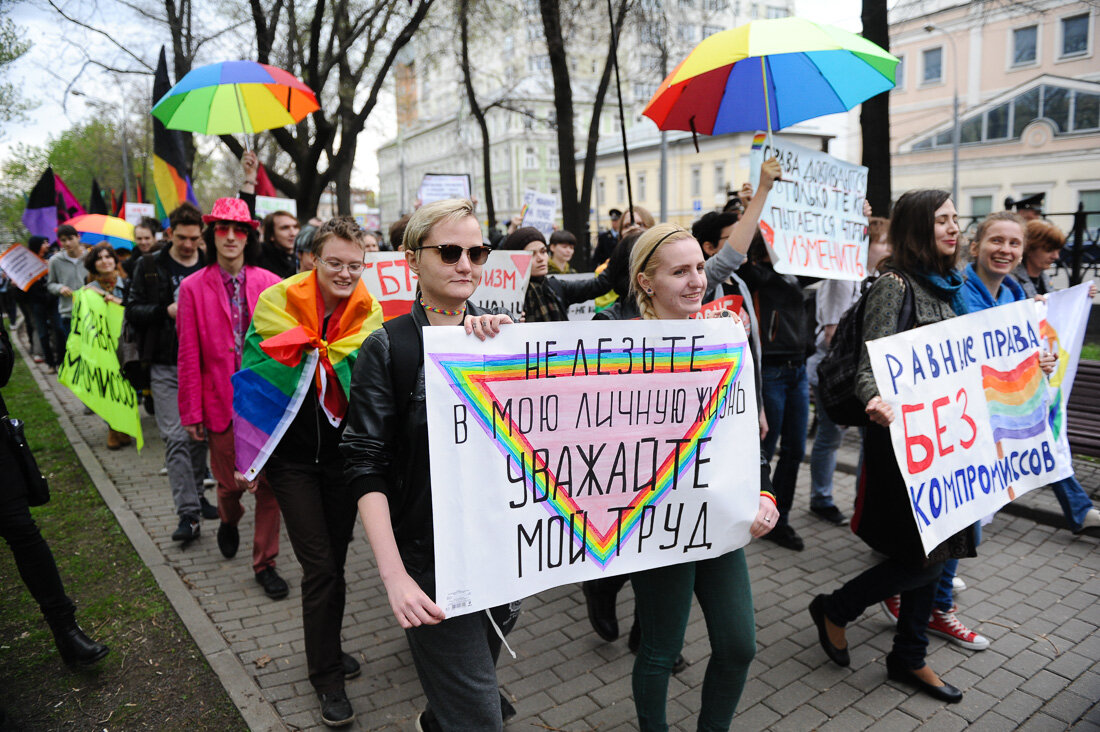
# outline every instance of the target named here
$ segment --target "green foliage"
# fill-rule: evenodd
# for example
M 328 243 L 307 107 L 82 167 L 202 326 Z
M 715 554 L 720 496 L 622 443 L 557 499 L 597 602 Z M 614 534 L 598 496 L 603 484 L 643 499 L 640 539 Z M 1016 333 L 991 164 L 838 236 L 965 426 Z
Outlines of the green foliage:
M 1096 343 L 1086 342 L 1083 345 L 1080 357 L 1083 360 L 1091 360 L 1095 361 L 1100 360 L 1100 344 Z
M 5 79 L 11 64 L 29 50 L 30 43 L 25 41 L 12 20 L 6 16 L 12 0 L 0 0 L 0 122 L 8 122 L 20 119 L 25 111 L 31 106 L 22 96 L 17 88 Z

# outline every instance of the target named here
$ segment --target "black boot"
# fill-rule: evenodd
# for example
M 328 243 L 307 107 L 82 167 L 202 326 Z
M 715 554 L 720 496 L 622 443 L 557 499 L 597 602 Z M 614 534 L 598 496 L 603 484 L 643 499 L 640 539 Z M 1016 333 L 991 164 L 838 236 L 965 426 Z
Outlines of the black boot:
M 89 638 L 76 623 L 74 619 L 64 623 L 51 623 L 51 627 L 57 647 L 64 663 L 71 666 L 91 666 L 106 657 L 109 651 L 108 647 Z

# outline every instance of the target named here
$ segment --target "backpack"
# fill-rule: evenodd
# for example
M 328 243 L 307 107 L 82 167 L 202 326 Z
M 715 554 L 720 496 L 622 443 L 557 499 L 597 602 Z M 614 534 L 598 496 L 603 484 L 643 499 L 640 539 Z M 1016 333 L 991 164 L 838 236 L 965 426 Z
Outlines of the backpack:
M 865 411 L 866 405 L 860 401 L 855 392 L 856 377 L 863 348 L 862 334 L 865 305 L 870 287 L 867 287 L 857 302 L 843 314 L 838 324 L 828 350 L 818 367 L 818 390 L 820 402 L 817 406 L 824 409 L 830 420 L 841 426 L 866 426 L 869 421 Z M 897 333 L 912 327 L 914 317 L 915 301 L 912 284 L 906 276 L 899 272 L 890 272 L 902 279 L 905 285 L 905 291 L 898 317 Z

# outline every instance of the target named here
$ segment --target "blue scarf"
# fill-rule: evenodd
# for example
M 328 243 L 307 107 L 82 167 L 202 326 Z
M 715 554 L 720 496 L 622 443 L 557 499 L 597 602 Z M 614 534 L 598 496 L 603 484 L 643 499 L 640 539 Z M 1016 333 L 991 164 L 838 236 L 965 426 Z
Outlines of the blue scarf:
M 921 272 L 917 274 L 920 278 L 940 299 L 950 302 L 952 309 L 957 316 L 966 315 L 969 311 L 962 289 L 965 279 L 961 271 L 953 268 L 946 276 L 930 272 Z

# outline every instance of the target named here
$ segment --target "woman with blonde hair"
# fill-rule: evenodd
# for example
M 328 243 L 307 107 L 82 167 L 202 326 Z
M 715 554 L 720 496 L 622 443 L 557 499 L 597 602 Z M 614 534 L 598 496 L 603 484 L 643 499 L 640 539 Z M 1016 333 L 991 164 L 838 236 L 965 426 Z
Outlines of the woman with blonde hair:
M 633 692 L 641 730 L 667 730 L 666 711 L 669 675 L 682 648 L 693 594 L 697 597 L 705 617 L 712 651 L 705 673 L 698 724 L 700 730 L 729 730 L 755 651 L 755 632 L 750 583 L 743 548 L 718 557 L 651 569 L 631 575 L 641 632 L 641 642 L 633 673 Z M 632 248 L 630 260 L 631 290 L 642 319 L 687 319 L 700 310 L 707 285 L 702 249 L 691 233 L 674 224 L 660 224 L 647 230 Z M 778 517 L 774 496 L 763 491 L 750 532 L 756 538 L 768 533 Z

